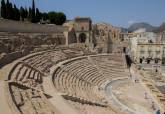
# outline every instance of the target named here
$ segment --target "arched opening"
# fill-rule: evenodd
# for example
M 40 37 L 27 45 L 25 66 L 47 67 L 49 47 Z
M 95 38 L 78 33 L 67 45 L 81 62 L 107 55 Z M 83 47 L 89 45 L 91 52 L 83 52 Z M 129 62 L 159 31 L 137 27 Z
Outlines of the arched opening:
M 85 33 L 81 33 L 79 36 L 79 42 L 81 43 L 85 43 L 86 39 L 86 34 Z
M 147 60 L 147 64 L 151 64 L 150 63 L 152 59 L 153 58 L 147 58 L 146 62 Z
M 140 59 L 140 64 L 144 63 L 143 62 L 143 59 L 141 57 Z

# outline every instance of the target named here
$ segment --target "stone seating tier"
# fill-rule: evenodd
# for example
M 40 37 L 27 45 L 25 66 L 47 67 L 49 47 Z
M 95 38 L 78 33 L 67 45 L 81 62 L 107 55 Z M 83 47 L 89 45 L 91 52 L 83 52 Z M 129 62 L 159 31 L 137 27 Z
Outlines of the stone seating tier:
M 24 86 L 12 84 L 9 84 L 11 95 L 14 102 L 16 106 L 20 112 L 22 114 L 42 114 L 40 113 L 45 114 L 53 114 L 55 113 L 53 109 L 48 105 L 46 101 L 43 97 L 43 93 L 35 90 L 34 89 L 30 89 Z
M 124 71 L 124 65 L 122 59 L 119 57 L 115 58 L 115 56 L 99 56 L 91 57 L 91 60 L 87 57 L 83 57 L 82 59 L 74 60 L 71 61 L 58 66 L 58 68 L 53 75 L 53 82 L 54 86 L 64 99 L 70 102 L 73 106 L 77 108 L 83 113 L 83 109 L 91 114 L 99 114 L 104 113 L 106 114 L 111 113 L 113 114 L 114 112 L 108 109 L 105 101 L 105 96 L 98 93 L 101 93 L 99 89 L 105 82 L 110 81 L 117 77 L 123 77 L 127 75 Z M 66 54 L 69 53 L 69 50 L 66 51 L 62 50 L 49 51 L 44 53 L 36 54 L 27 58 L 20 62 L 19 62 L 13 67 L 8 76 L 8 80 L 10 93 L 12 99 L 19 112 L 22 114 L 55 114 L 56 112 L 48 102 L 46 97 L 44 94 L 43 83 L 43 79 L 46 75 L 50 73 L 50 68 L 61 61 L 68 59 Z M 76 51 L 75 56 L 78 54 Z
M 98 102 L 101 103 L 104 98 L 100 96 L 96 95 L 96 93 L 99 93 L 99 87 L 103 84 L 109 80 L 109 82 L 114 79 L 117 78 L 123 77 L 127 77 L 128 75 L 124 70 L 124 65 L 122 62 L 124 61 L 118 61 L 118 63 L 116 64 L 108 65 L 111 63 L 106 61 L 109 61 L 103 58 L 105 58 L 105 56 L 102 58 L 105 60 L 95 62 L 96 57 L 95 57 L 94 61 L 92 56 L 89 60 L 89 58 L 84 58 L 77 60 L 65 63 L 58 68 L 54 74 L 54 78 L 53 80 L 55 88 L 63 95 L 65 99 L 74 101 L 75 99 L 82 99 L 86 101 L 94 102 Z M 119 66 L 120 64 L 120 68 L 118 70 L 117 66 Z M 93 89 L 96 87 L 97 87 L 97 89 Z M 78 101 L 82 103 L 81 100 Z M 109 58 L 109 57 L 110 56 L 106 57 Z M 98 92 L 93 92 L 96 91 Z

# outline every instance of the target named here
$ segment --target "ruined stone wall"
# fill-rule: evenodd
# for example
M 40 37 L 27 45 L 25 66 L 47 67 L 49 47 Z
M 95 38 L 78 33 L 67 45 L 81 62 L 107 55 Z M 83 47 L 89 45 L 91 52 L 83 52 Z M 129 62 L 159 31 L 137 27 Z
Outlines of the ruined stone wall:
M 5 65 L 12 62 L 12 61 L 17 59 L 23 56 L 23 53 L 20 51 L 16 51 L 18 52 L 15 52 L 7 54 L 3 54 L 3 56 L 1 53 L 0 60 L 0 68 Z
M 66 40 L 63 34 L 57 33 L 53 34 L 49 34 L 33 33 L 14 33 L 0 32 L 0 66 L 2 66 L 6 64 L 6 63 L 10 63 L 12 61 L 33 51 L 45 50 L 46 47 L 48 47 L 48 48 L 53 46 L 54 47 L 60 45 L 65 45 L 65 40 Z
M 35 24 L 30 23 L 26 22 L 13 21 L 9 20 L 0 19 L 0 31 L 3 32 L 14 32 L 19 33 L 17 32 L 22 33 L 63 33 L 63 32 L 68 30 L 68 28 L 63 26 L 51 25 Z
M 120 32 L 121 32 L 119 28 L 118 30 L 118 28 L 108 24 L 104 23 L 99 23 L 93 26 L 94 39 L 96 40 L 94 41 L 95 45 L 94 43 L 95 47 L 95 50 L 97 50 L 97 52 L 102 53 L 108 53 L 117 52 L 121 51 L 122 47 L 120 41 Z
M 6 64 L 11 62 L 16 59 L 32 52 L 35 51 L 45 50 L 48 47 L 54 47 L 60 45 L 65 45 L 66 43 L 66 39 L 64 35 L 64 32 L 68 29 L 65 27 L 53 25 L 44 25 L 27 23 L 23 22 L 19 22 L 8 20 L 0 20 L 0 67 L 1 67 Z
M 24 48 L 28 47 L 30 51 L 31 50 L 36 47 L 40 47 L 42 45 L 64 45 L 65 43 L 65 39 L 64 35 L 59 33 L 59 34 L 57 33 L 53 34 L 49 34 L 33 33 L 10 33 L 4 32 L 6 33 L 2 32 L 4 33 L 0 33 L 0 53 L 9 53 L 24 49 Z

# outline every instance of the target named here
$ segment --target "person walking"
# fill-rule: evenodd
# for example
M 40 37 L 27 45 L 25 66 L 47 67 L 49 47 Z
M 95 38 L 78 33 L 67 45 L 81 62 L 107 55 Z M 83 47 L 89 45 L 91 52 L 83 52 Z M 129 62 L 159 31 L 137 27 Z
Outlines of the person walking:
M 157 109 L 156 114 L 160 114 L 160 110 L 158 110 Z
M 147 94 L 145 91 L 144 95 L 145 93 L 145 99 L 148 99 Z
M 155 103 L 153 101 L 152 104 L 151 108 L 154 110 L 156 110 L 155 105 Z M 158 114 L 159 114 L 159 113 L 158 112 Z

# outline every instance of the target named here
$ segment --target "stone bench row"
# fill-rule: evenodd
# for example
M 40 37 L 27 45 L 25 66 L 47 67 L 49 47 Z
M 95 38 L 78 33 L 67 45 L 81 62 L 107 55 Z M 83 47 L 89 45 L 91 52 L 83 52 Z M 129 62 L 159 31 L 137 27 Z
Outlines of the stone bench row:
M 83 99 L 88 101 L 92 101 L 95 102 L 100 100 L 100 98 L 95 96 L 97 95 L 93 93 L 94 89 L 92 84 L 81 78 L 75 76 L 62 70 L 57 74 L 56 75 L 54 79 L 54 84 L 56 89 L 63 94 L 66 95 L 74 97 L 79 97 L 77 98 Z
M 105 76 L 100 74 L 96 68 L 86 59 L 84 60 L 78 61 L 74 61 L 70 63 L 66 64 L 62 66 L 61 66 L 60 70 L 56 71 L 54 78 L 54 84 L 56 88 L 58 91 L 74 97 L 84 98 L 85 99 L 95 102 L 95 100 L 99 98 L 100 97 L 95 94 L 93 94 L 93 90 L 95 86 L 100 86 L 105 82 L 107 81 L 109 77 L 105 77 Z M 91 86 L 88 86 L 89 85 Z M 87 99 L 88 98 L 90 99 Z
M 29 65 L 23 64 L 25 63 L 21 63 L 19 64 L 16 66 L 15 66 L 14 70 L 10 75 L 10 80 L 15 80 L 23 82 L 26 82 L 24 83 L 31 81 L 29 80 L 33 80 L 37 83 L 40 83 L 41 84 L 43 80 L 42 79 L 43 74 L 40 73 L 40 72 L 33 68 L 28 66 Z
M 113 61 L 109 59 L 106 58 L 107 55 L 102 57 L 100 56 L 94 56 L 97 60 L 99 61 L 94 60 L 93 61 L 93 56 L 90 56 L 79 57 L 61 62 L 53 67 L 52 69 L 53 69 L 51 73 L 53 76 L 53 82 L 55 87 L 60 94 L 67 100 L 88 106 L 92 108 L 91 112 L 85 112 L 83 113 L 97 114 L 97 111 L 93 111 L 98 109 L 98 113 L 103 104 L 106 103 L 105 96 L 100 94 L 102 93 L 101 92 L 100 87 L 107 82 L 112 82 L 110 81 L 114 79 L 113 78 L 125 76 L 124 71 L 123 58 L 122 60 L 119 56 L 118 60 Z M 102 68 L 107 67 L 108 67 L 105 75 L 102 71 L 101 67 L 102 65 Z M 106 113 L 106 111 L 100 111 L 100 113 Z M 114 63 L 112 65 L 108 65 L 112 63 L 110 62 Z M 111 113 L 113 114 L 113 111 L 106 114 Z M 92 59 L 90 62 L 90 57 Z M 118 66 L 120 67 L 118 70 Z M 84 109 L 80 109 L 81 111 Z M 110 72 L 107 71 L 110 70 Z M 82 108 L 82 106 L 79 107 Z M 87 111 L 91 109 L 86 110 Z
M 121 61 L 116 61 L 115 59 L 112 61 L 110 61 L 106 58 L 109 58 L 109 56 L 103 56 L 105 57 L 100 58 L 102 57 L 97 57 L 100 59 L 96 60 L 96 56 L 94 60 L 91 56 L 93 62 L 97 67 L 98 65 L 99 71 L 100 69 L 103 73 L 103 75 L 105 75 L 110 78 L 116 78 L 121 77 L 128 76 L 128 73 L 126 72 L 125 71 L 124 61 L 122 60 L 122 56 L 118 56 L 121 58 Z
M 35 89 L 30 89 L 24 86 L 12 84 L 11 83 L 9 87 L 10 89 L 10 93 L 12 97 L 13 101 L 18 109 L 20 113 L 21 114 L 42 114 L 40 113 L 45 114 L 55 114 L 54 110 L 49 105 L 46 101 L 44 97 L 42 92 L 34 90 Z
M 45 73 L 49 73 L 50 72 L 50 68 L 51 66 L 59 61 L 66 59 L 65 55 L 61 52 L 57 51 L 53 51 L 55 52 L 51 52 L 45 53 L 41 55 L 37 55 L 33 57 L 26 60 L 25 61 L 25 62 L 41 71 Z
M 101 58 L 100 57 L 96 59 L 96 56 L 95 58 L 91 57 L 91 58 L 93 62 L 103 64 L 107 62 L 112 64 L 109 65 L 119 66 L 123 64 L 123 59 L 117 60 L 114 59 L 110 60 L 105 57 Z
M 123 61 L 123 60 L 122 56 L 110 55 L 106 56 L 108 55 L 104 56 L 100 56 L 102 55 L 96 57 L 92 57 L 93 60 L 100 62 L 104 61 L 105 59 L 109 61 L 114 61 L 118 62 Z
M 76 75 L 75 76 L 83 79 L 89 82 L 95 86 L 97 86 L 101 85 L 104 81 L 104 79 L 107 80 L 107 78 L 105 76 L 101 75 L 101 74 L 97 69 L 97 68 L 92 65 L 87 59 L 85 59 L 81 61 L 76 61 L 71 63 L 64 66 L 63 69 L 64 70 L 67 72 L 68 72 L 72 75 Z
M 117 67 L 113 68 L 113 65 L 108 65 L 105 61 L 99 66 L 99 62 L 98 62 L 95 67 L 87 58 L 83 58 L 83 59 L 78 60 L 65 63 L 62 65 L 60 67 L 56 72 L 54 76 L 54 84 L 56 88 L 59 92 L 64 93 L 68 96 L 76 97 L 86 99 L 94 102 L 94 101 L 100 97 L 95 94 L 94 94 L 93 89 L 96 85 L 98 88 L 108 80 L 112 80 L 113 78 L 125 76 L 126 73 L 124 73 L 124 66 L 121 66 L 121 69 L 117 69 Z M 105 67 L 106 71 L 105 74 L 103 71 L 101 74 L 100 70 L 103 70 Z M 99 70 L 97 69 L 97 65 L 99 68 L 101 69 Z M 89 84 L 91 86 L 86 86 Z M 121 63 L 119 64 L 122 64 L 122 60 Z M 102 69 L 100 67 L 104 68 Z M 88 93 L 89 95 L 86 94 Z M 100 58 L 99 56 L 98 58 Z M 107 67 L 109 68 L 106 68 Z M 91 96 L 93 97 L 90 97 Z M 88 98 L 90 99 L 87 99 Z

